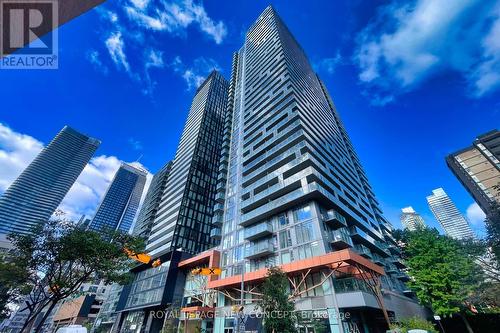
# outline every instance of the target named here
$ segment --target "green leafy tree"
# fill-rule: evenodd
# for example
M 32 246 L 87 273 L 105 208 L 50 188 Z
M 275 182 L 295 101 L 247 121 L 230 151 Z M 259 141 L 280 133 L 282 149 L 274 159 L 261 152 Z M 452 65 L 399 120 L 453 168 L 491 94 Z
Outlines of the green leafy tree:
M 268 270 L 266 278 L 261 286 L 261 291 L 262 295 L 258 305 L 262 309 L 264 316 L 263 324 L 265 332 L 270 333 L 292 333 L 297 331 L 296 327 L 297 319 L 295 313 L 295 307 L 293 302 L 289 297 L 289 282 L 285 273 L 279 267 L 273 267 Z
M 9 304 L 16 303 L 22 295 L 24 295 L 30 291 L 29 286 L 26 282 L 28 275 L 24 265 L 19 265 L 14 262 L 7 252 L 5 255 L 0 257 L 0 320 L 7 318 L 10 314 Z
M 31 288 L 31 292 L 24 298 L 24 308 L 29 314 L 23 330 L 33 324 L 35 318 L 44 312 L 35 328 L 35 332 L 39 332 L 47 318 L 58 302 L 76 294 L 83 283 L 94 280 L 103 280 L 107 283 L 129 283 L 131 276 L 129 272 L 132 262 L 124 251 L 125 248 L 138 253 L 142 251 L 144 246 L 143 240 L 126 234 L 114 232 L 101 234 L 96 232 L 84 230 L 69 221 L 60 219 L 48 221 L 34 228 L 30 235 L 10 235 L 9 238 L 15 247 L 14 251 L 10 254 L 11 262 L 16 264 L 7 266 L 7 271 L 12 275 L 18 270 L 26 273 L 22 281 Z
M 431 333 L 440 333 L 436 329 L 432 323 L 424 319 L 417 317 L 413 317 L 407 318 L 401 320 L 397 323 L 391 324 L 390 327 L 392 330 L 399 329 L 402 333 L 406 333 L 410 330 L 415 329 L 420 329 L 425 330 Z
M 406 231 L 402 238 L 404 245 L 404 254 L 409 270 L 409 274 L 412 278 L 408 284 L 423 304 L 430 307 L 437 314 L 443 316 L 461 315 L 469 331 L 472 332 L 463 314 L 468 311 L 467 299 L 472 295 L 479 284 L 484 280 L 481 269 L 471 256 L 467 253 L 459 242 L 449 237 L 440 235 L 436 229 L 426 228 L 414 231 Z
M 500 205 L 496 202 L 491 205 L 490 210 L 485 220 L 487 237 L 486 238 L 486 242 L 492 253 L 496 262 L 497 267 L 500 267 Z

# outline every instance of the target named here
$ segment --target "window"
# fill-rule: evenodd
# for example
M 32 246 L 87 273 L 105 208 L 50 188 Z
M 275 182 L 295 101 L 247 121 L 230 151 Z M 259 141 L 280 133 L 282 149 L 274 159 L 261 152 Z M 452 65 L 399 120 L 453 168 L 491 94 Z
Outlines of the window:
M 291 258 L 290 252 L 286 251 L 281 254 L 281 264 L 286 264 L 291 262 L 292 261 Z
M 307 206 L 304 206 L 295 210 L 294 211 L 295 222 L 306 220 L 311 218 L 312 216 L 311 209 L 309 205 L 305 205 Z
M 278 215 L 278 222 L 280 226 L 283 226 L 288 225 L 289 222 L 288 217 L 286 213 L 281 213 L 283 214 Z
M 292 244 L 290 232 L 290 230 L 289 229 L 279 233 L 279 237 L 280 249 L 283 249 L 291 246 Z
M 303 223 L 295 227 L 296 232 L 297 242 L 298 244 L 307 242 L 312 240 L 315 239 L 315 238 L 312 221 L 304 223 Z

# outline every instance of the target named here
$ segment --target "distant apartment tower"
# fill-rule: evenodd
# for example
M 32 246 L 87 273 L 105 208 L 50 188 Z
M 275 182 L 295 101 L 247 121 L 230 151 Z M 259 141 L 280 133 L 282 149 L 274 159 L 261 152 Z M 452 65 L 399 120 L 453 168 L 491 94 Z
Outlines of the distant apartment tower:
M 218 171 L 228 87 L 228 82 L 219 72 L 213 71 L 199 87 L 193 100 L 191 107 L 170 172 L 165 191 L 160 204 L 146 249 L 151 254 L 156 256 L 181 247 L 185 252 L 198 253 L 212 246 L 210 235 L 211 220 L 215 201 L 215 190 Z
M 140 211 L 134 227 L 133 234 L 137 236 L 142 236 L 145 240 L 149 237 L 156 214 L 164 192 L 171 168 L 172 162 L 168 162 L 153 176 L 152 180 Z
M 13 183 L 0 198 L 0 234 L 17 233 L 25 234 L 30 232 L 31 228 L 49 219 L 61 202 L 91 158 L 100 144 L 100 141 L 80 133 L 66 125 L 56 136 L 38 155 Z
M 423 228 L 425 227 L 425 223 L 423 218 L 417 213 L 415 211 L 410 205 L 409 207 L 402 208 L 402 213 L 400 217 L 401 224 L 402 224 L 404 228 L 413 231 L 419 228 Z
M 384 275 L 383 286 L 394 298 L 385 300 L 387 308 L 398 316 L 408 312 L 417 313 L 422 310 L 415 301 L 405 296 L 407 275 L 401 270 L 404 266 L 389 222 L 385 219 L 353 146 L 324 84 L 314 72 L 303 50 L 272 7 L 268 7 L 248 30 L 243 47 L 233 55 L 233 61 L 223 147 L 211 235 L 214 240 L 220 241 L 220 247 L 180 263 L 182 267 L 196 267 L 203 264 L 221 267 L 222 273 L 208 282 L 208 287 L 218 291 L 216 304 L 205 304 L 185 290 L 183 310 L 216 306 L 218 313 L 230 313 L 232 305 L 239 304 L 239 287 L 244 280 L 246 312 L 255 308 L 253 290 L 257 290 L 269 267 L 280 265 L 296 286 L 308 291 L 295 299 L 296 310 L 338 313 L 339 309 L 350 313 L 352 320 L 366 327 L 382 327 L 375 318 L 383 313 L 374 309 L 375 299 L 363 293 L 347 266 L 352 265 Z M 239 319 L 218 316 L 212 321 L 203 321 L 200 327 L 213 327 L 213 332 L 258 331 L 259 319 L 252 316 L 242 328 Z M 347 331 L 349 323 L 342 324 L 332 314 L 326 324 L 332 332 Z M 333 276 L 329 268 L 344 264 L 346 273 Z M 191 318 L 197 315 L 185 316 L 188 325 Z
M 146 252 L 162 262 L 161 266 L 153 268 L 149 265 L 141 265 L 132 270 L 135 276 L 132 284 L 123 288 L 116 308 L 117 316 L 110 314 L 103 315 L 102 323 L 113 323 L 113 332 L 130 332 L 134 331 L 155 332 L 161 331 L 163 326 L 163 318 L 151 314 L 159 310 L 181 298 L 184 284 L 184 275 L 177 269 L 177 263 L 182 259 L 205 250 L 213 246 L 213 241 L 210 237 L 211 222 L 215 201 L 217 177 L 219 173 L 219 161 L 223 145 L 223 132 L 229 83 L 219 72 L 213 71 L 196 91 L 175 156 L 172 162 L 166 185 L 157 210 L 146 247 Z
M 97 231 L 101 232 L 106 231 L 120 231 L 125 233 L 129 233 L 137 213 L 146 180 L 147 172 L 127 164 L 122 164 L 116 173 L 89 226 L 89 230 Z
M 458 239 L 474 238 L 475 236 L 467 220 L 460 212 L 452 201 L 442 188 L 433 190 L 433 194 L 427 197 L 427 201 L 433 214 L 440 224 L 447 235 L 453 238 Z
M 485 213 L 489 212 L 492 203 L 500 203 L 500 131 L 493 130 L 476 138 L 472 146 L 463 149 L 448 156 L 446 159 L 448 166 Z

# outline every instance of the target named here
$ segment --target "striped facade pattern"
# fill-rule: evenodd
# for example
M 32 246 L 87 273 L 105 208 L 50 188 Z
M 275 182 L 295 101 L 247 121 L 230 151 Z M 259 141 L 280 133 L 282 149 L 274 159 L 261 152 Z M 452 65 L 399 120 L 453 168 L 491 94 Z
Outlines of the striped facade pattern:
M 0 198 L 0 234 L 17 233 L 28 233 L 37 224 L 47 221 L 59 205 L 89 161 L 100 144 L 100 141 L 80 133 L 66 125 L 56 136 L 39 154 L 12 184 Z
M 219 167 L 219 160 L 222 143 L 223 123 L 225 117 L 228 87 L 228 82 L 217 71 L 213 71 L 198 89 L 192 103 L 191 107 L 172 166 L 166 188 L 159 206 L 146 249 L 151 255 L 158 256 L 173 249 L 182 248 L 185 252 L 197 253 L 207 249 L 213 245 L 210 235 L 211 222 L 215 197 L 215 189 Z

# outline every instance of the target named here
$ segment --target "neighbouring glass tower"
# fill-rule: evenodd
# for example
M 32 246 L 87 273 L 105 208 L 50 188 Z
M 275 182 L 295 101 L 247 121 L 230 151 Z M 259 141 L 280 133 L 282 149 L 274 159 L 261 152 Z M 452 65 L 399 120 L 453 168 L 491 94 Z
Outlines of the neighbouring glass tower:
M 228 118 L 224 132 L 224 140 L 212 232 L 213 239 L 221 239 L 219 266 L 223 269 L 220 278 L 208 283 L 208 288 L 218 289 L 216 308 L 230 311 L 232 305 L 239 304 L 240 295 L 237 291 L 243 279 L 245 284 L 245 303 L 252 304 L 260 283 L 264 278 L 268 267 L 280 266 L 301 289 L 295 301 L 296 309 L 327 314 L 348 309 L 353 320 L 344 323 L 344 332 L 367 325 L 380 326 L 381 312 L 354 272 L 347 269 L 333 272 L 329 268 L 343 265 L 364 268 L 382 275 L 383 287 L 393 295 L 385 300 L 387 309 L 397 316 L 409 312 L 417 314 L 422 310 L 414 300 L 406 296 L 404 265 L 399 256 L 399 249 L 392 235 L 392 226 L 384 217 L 358 157 L 325 86 L 313 70 L 303 50 L 272 7 L 267 7 L 248 31 L 243 47 L 234 54 L 228 104 Z M 235 317 L 215 317 L 214 332 L 227 332 L 235 330 Z M 333 317 L 325 323 L 334 333 L 342 330 L 340 323 Z M 246 330 L 253 331 L 259 329 L 258 319 L 248 318 Z
M 145 251 L 155 259 L 161 259 L 161 265 L 153 268 L 149 265 L 141 265 L 133 269 L 134 279 L 132 284 L 123 288 L 119 301 L 116 305 L 116 319 L 114 319 L 113 332 L 158 332 L 162 330 L 164 317 L 156 317 L 151 314 L 158 310 L 164 310 L 167 304 L 174 303 L 182 297 L 182 289 L 184 285 L 184 275 L 178 269 L 177 265 L 180 260 L 208 249 L 213 246 L 213 241 L 210 237 L 211 222 L 215 202 L 216 186 L 221 150 L 228 148 L 223 146 L 223 130 L 225 119 L 229 83 L 219 72 L 213 71 L 197 89 L 180 140 L 175 156 L 171 164 L 166 184 L 157 207 Z M 111 322 L 108 318 L 102 322 Z
M 402 213 L 400 217 L 401 224 L 402 224 L 404 228 L 409 230 L 412 231 L 416 230 L 418 228 L 423 228 L 425 227 L 425 223 L 423 218 L 413 209 L 414 208 L 410 206 L 408 207 L 402 208 Z
M 170 172 L 172 163 L 169 162 L 163 166 L 153 177 L 147 193 L 138 216 L 133 232 L 134 235 L 143 237 L 144 239 L 148 239 L 162 197 Z
M 17 233 L 29 233 L 31 228 L 37 224 L 48 220 L 59 205 L 97 149 L 101 142 L 69 127 L 65 126 L 56 136 L 38 155 L 5 192 L 0 198 L 0 234 Z
M 427 197 L 427 201 L 433 214 L 440 224 L 447 235 L 453 238 L 458 239 L 474 238 L 475 236 L 467 220 L 460 212 L 452 201 L 442 188 L 433 190 L 433 194 Z
M 471 147 L 465 148 L 448 156 L 446 160 L 449 167 L 455 175 L 485 213 L 489 213 L 492 203 L 500 204 L 500 131 L 493 130 L 476 138 Z
M 165 191 L 158 209 L 146 250 L 151 254 L 157 256 L 181 247 L 185 252 L 198 253 L 209 248 L 213 244 L 210 239 L 210 227 L 215 197 L 215 189 L 219 165 L 219 159 L 222 141 L 222 133 L 226 108 L 228 85 L 227 81 L 218 71 L 213 71 L 199 87 L 193 100 L 191 107 L 170 172 Z
M 88 229 L 96 231 L 120 231 L 126 233 L 130 232 L 133 223 L 139 206 L 147 176 L 147 171 L 139 169 L 127 164 L 122 164 L 116 173 L 92 220 L 89 225 Z

